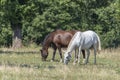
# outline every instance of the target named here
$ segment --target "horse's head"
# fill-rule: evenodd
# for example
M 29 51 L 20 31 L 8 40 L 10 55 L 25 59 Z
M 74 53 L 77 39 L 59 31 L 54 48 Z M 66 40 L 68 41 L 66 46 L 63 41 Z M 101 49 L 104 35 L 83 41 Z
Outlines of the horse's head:
M 44 60 L 45 61 L 48 55 L 48 51 L 43 49 L 39 50 L 41 51 L 41 56 L 43 61 Z
M 68 64 L 69 60 L 70 62 L 71 57 L 70 52 L 66 52 L 64 55 L 64 64 Z

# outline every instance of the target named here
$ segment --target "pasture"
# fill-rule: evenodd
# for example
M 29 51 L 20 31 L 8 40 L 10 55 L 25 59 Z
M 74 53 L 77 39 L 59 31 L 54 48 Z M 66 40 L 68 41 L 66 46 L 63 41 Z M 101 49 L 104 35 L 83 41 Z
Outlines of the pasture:
M 49 55 L 46 62 L 41 61 L 41 56 L 39 50 L 41 48 L 26 48 L 15 50 L 13 51 L 12 49 L 0 48 L 0 80 L 119 80 L 120 78 L 120 48 L 111 51 L 111 52 L 108 50 L 101 51 L 101 53 L 99 54 L 97 54 L 97 63 L 95 66 L 93 63 L 94 58 L 93 54 L 90 54 L 89 63 L 86 65 L 83 64 L 81 59 L 81 63 L 79 64 L 74 65 L 72 64 L 73 60 L 71 60 L 69 64 L 67 66 L 62 63 L 59 62 L 60 58 L 58 52 L 57 52 L 54 63 L 50 61 L 52 56 L 52 51 L 53 50 L 49 49 Z M 72 59 L 74 59 L 74 56 L 72 56 Z

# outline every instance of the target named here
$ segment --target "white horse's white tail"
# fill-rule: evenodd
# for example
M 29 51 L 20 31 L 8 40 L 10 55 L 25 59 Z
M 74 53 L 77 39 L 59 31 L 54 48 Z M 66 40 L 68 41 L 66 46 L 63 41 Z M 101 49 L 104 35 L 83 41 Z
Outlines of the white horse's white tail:
M 100 53 L 101 49 L 101 42 L 99 37 L 96 33 L 98 40 L 98 53 Z

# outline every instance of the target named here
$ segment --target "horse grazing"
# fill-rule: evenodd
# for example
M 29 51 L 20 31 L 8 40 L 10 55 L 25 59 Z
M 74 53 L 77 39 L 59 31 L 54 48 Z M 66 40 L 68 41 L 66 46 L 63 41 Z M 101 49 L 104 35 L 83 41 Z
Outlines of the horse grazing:
M 55 31 L 54 31 L 48 34 L 45 38 L 43 42 L 43 45 L 41 51 L 40 49 L 41 52 L 42 60 L 46 60 L 46 59 L 48 55 L 48 49 L 51 45 L 52 43 L 52 47 L 54 51 L 53 50 L 53 55 L 52 60 L 54 60 L 57 48 L 59 51 L 59 52 L 61 60 L 59 61 L 62 61 L 62 53 L 61 48 L 66 47 L 67 47 L 70 41 L 73 36 L 77 31 L 75 30 L 69 31 L 57 30 Z M 83 56 L 84 59 L 85 57 L 85 52 L 86 51 L 82 50 Z
M 80 32 L 76 32 L 74 36 L 72 38 L 68 46 L 66 53 L 64 55 L 64 63 L 67 64 L 68 64 L 69 60 L 70 62 L 71 57 L 71 53 L 75 48 L 79 48 L 79 49 L 78 53 L 79 51 L 78 56 L 78 63 L 80 63 L 80 57 L 81 49 L 86 50 L 87 50 L 87 56 L 85 62 L 86 65 L 88 62 L 88 60 L 90 53 L 89 49 L 93 48 L 94 50 L 94 55 L 95 59 L 94 60 L 94 64 L 96 64 L 96 53 L 97 49 L 100 50 L 101 50 L 101 44 L 99 36 L 94 32 L 89 30 L 90 31 Z M 75 63 L 77 61 L 77 57 L 76 59 Z

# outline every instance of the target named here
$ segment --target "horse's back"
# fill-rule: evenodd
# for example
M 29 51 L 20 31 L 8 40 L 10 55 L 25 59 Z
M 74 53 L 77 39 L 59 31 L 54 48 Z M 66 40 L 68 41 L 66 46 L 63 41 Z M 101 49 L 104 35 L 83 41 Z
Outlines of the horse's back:
M 65 31 L 61 30 L 57 30 L 54 32 L 53 43 L 61 46 L 62 47 L 67 47 L 71 39 L 75 33 L 77 31 Z
M 88 38 L 92 39 L 97 38 L 98 35 L 93 31 L 89 30 L 84 32 L 83 31 L 82 35 L 87 38 L 90 39 Z
M 83 48 L 88 48 L 94 45 L 95 44 L 97 44 L 98 40 L 97 35 L 94 31 L 88 30 L 90 31 L 86 31 L 82 33 L 81 38 L 82 36 L 82 42 L 84 42 L 80 44 L 83 44 Z
M 97 34 L 94 32 L 95 31 L 89 30 L 82 33 L 86 36 L 95 36 Z

